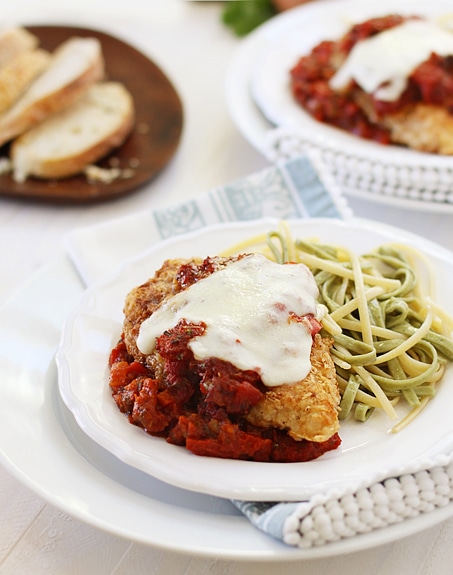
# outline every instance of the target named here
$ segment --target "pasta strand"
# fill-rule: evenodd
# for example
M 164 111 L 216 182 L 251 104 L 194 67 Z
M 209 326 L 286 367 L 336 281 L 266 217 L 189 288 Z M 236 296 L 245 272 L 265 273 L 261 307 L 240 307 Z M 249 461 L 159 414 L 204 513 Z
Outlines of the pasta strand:
M 321 320 L 322 334 L 333 339 L 332 354 L 341 396 L 341 420 L 350 417 L 365 422 L 375 410 L 383 410 L 391 421 L 398 418 L 394 405 L 404 402 L 409 408 L 409 414 L 391 428 L 392 432 L 398 432 L 416 417 L 435 394 L 437 384 L 445 372 L 446 363 L 453 360 L 453 319 L 434 299 L 434 277 L 430 270 L 430 261 L 415 249 L 399 244 L 386 244 L 359 256 L 353 251 L 340 246 L 322 244 L 316 239 L 293 239 L 289 225 L 283 221 L 278 229 L 245 241 L 231 248 L 226 254 L 258 252 L 279 263 L 295 262 L 305 264 L 312 272 L 319 289 L 319 306 L 325 312 Z M 423 272 L 418 271 L 418 262 L 423 263 Z

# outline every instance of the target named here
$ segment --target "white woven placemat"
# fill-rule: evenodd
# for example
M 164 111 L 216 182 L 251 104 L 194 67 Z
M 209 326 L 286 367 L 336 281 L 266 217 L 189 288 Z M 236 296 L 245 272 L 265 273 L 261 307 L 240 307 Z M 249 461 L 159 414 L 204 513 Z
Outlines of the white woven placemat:
M 453 159 L 443 156 L 416 153 L 412 156 L 394 154 L 394 161 L 389 163 L 376 156 L 366 154 L 360 155 L 355 146 L 353 152 L 344 149 L 337 142 L 330 146 L 327 140 L 317 143 L 313 137 L 305 137 L 301 133 L 285 128 L 276 128 L 269 131 L 263 146 L 264 153 L 271 162 L 286 162 L 302 155 L 317 153 L 336 184 L 343 194 L 389 203 L 403 203 L 408 207 L 438 211 L 453 211 Z

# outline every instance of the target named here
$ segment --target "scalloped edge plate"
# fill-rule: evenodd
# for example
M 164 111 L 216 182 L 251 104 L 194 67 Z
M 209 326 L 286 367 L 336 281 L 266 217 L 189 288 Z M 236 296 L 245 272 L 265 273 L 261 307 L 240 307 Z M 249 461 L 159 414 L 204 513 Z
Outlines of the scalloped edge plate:
M 206 228 L 196 233 L 180 236 L 159 244 L 121 266 L 114 275 L 88 289 L 65 325 L 57 357 L 60 391 L 64 401 L 85 433 L 122 461 L 174 486 L 201 493 L 227 498 L 264 501 L 299 500 L 329 490 L 356 487 L 429 464 L 430 458 L 451 448 L 453 441 L 453 426 L 449 417 L 449 406 L 453 382 L 453 371 L 448 367 L 436 397 L 410 426 L 398 434 L 387 433 L 393 423 L 378 413 L 365 424 L 346 422 L 341 425 L 342 444 L 339 449 L 311 462 L 288 464 L 262 463 L 195 456 L 183 448 L 168 444 L 163 439 L 150 436 L 139 428 L 130 424 L 125 415 L 119 412 L 111 396 L 108 384 L 108 355 L 121 334 L 124 299 L 129 290 L 152 276 L 166 258 L 214 255 L 248 237 L 274 229 L 278 223 L 273 219 L 253 222 L 225 224 Z M 320 237 L 322 241 L 339 244 L 363 252 L 388 241 L 404 243 L 419 249 L 428 257 L 434 274 L 438 302 L 452 315 L 453 309 L 449 286 L 453 283 L 453 253 L 420 237 L 370 221 L 353 219 L 347 222 L 329 219 L 309 219 L 290 221 L 294 237 Z

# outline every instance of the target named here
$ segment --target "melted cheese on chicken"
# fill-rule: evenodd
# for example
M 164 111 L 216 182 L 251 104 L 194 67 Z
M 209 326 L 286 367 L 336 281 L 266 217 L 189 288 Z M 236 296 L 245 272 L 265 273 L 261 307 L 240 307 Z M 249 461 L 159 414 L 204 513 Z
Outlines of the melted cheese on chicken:
M 353 48 L 343 64 L 331 80 L 331 87 L 336 90 L 345 89 L 353 79 L 366 92 L 374 95 L 377 99 L 385 101 L 393 101 L 398 99 L 406 87 L 409 76 L 414 69 L 429 58 L 432 53 L 442 56 L 453 55 L 453 34 L 432 22 L 421 20 L 409 20 L 400 25 L 358 42 Z
M 214 357 L 227 361 L 242 370 L 253 370 L 259 373 L 263 383 L 270 387 L 285 384 L 293 384 L 305 378 L 311 369 L 310 356 L 312 345 L 312 334 L 309 322 L 300 321 L 305 315 L 311 314 L 316 317 L 320 316 L 316 300 L 318 290 L 312 274 L 304 264 L 279 265 L 260 255 L 254 254 L 240 259 L 170 298 L 142 323 L 137 341 L 138 348 L 145 355 L 153 351 L 157 337 L 183 319 L 190 323 L 203 323 L 207 326 L 204 335 L 192 339 L 189 346 L 198 361 Z

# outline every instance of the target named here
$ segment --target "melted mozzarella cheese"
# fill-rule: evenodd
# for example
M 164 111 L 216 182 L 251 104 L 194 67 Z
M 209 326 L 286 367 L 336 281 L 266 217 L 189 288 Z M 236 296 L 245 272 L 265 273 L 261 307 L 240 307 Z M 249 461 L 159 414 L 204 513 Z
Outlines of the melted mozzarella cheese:
M 317 302 L 318 290 L 311 271 L 303 264 L 279 265 L 260 255 L 249 255 L 214 273 L 167 300 L 141 325 L 137 342 L 138 347 L 143 354 L 150 354 L 155 347 L 156 338 L 183 319 L 190 323 L 204 322 L 206 329 L 203 335 L 192 339 L 188 344 L 196 359 L 201 360 L 215 357 L 231 363 L 241 370 L 256 370 L 267 387 L 300 381 L 305 378 L 311 369 L 310 358 L 312 336 L 306 324 L 295 319 L 291 315 L 302 316 L 310 313 L 319 318 Z
M 360 87 L 366 92 L 374 95 L 377 99 L 385 101 L 393 101 L 399 98 L 407 85 L 408 77 L 416 67 L 428 59 L 432 53 L 442 56 L 453 55 L 453 34 L 431 22 L 422 20 L 411 20 L 357 43 L 353 48 L 342 66 L 333 77 L 330 82 L 331 87 L 337 91 L 346 88 L 351 80 L 355 80 Z

